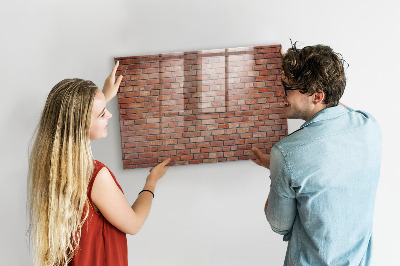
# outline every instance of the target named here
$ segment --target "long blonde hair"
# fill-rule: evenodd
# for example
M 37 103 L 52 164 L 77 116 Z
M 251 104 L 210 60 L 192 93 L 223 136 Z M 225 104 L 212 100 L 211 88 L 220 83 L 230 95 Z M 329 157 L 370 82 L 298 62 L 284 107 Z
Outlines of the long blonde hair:
M 67 265 L 72 258 L 80 240 L 82 226 L 87 217 L 88 212 L 87 189 L 89 181 L 93 172 L 93 164 L 90 143 L 90 128 L 92 107 L 97 88 L 93 82 L 79 79 L 65 79 L 54 86 L 47 98 L 36 133 L 35 140 L 30 154 L 28 180 L 28 205 L 30 222 L 28 231 L 32 238 L 34 249 L 34 259 L 35 265 Z

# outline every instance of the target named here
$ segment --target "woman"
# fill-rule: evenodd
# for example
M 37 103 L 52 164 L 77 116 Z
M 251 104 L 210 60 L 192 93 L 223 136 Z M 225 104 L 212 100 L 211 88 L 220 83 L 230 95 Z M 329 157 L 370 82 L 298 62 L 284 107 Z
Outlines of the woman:
M 151 170 L 143 189 L 134 204 L 130 206 L 112 172 L 100 162 L 92 159 L 90 142 L 107 136 L 107 122 L 113 116 L 106 108 L 106 102 L 115 96 L 118 90 L 122 76 L 115 81 L 115 74 L 118 67 L 118 61 L 106 81 L 102 92 L 97 88 L 93 82 L 79 79 L 67 79 L 60 82 L 49 93 L 38 127 L 34 144 L 30 156 L 28 183 L 30 226 L 35 253 L 34 257 L 35 265 L 128 265 L 126 234 L 136 234 L 141 228 L 149 213 L 157 181 L 164 175 L 168 168 L 169 158 Z

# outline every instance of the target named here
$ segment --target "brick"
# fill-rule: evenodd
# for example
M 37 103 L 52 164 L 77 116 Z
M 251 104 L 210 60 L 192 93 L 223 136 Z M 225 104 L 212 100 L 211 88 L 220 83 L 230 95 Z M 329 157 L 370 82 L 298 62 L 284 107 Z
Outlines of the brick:
M 232 151 L 228 151 L 230 152 L 224 152 L 224 157 L 233 157 L 234 156 L 234 152 Z
M 194 154 L 194 159 L 198 160 L 199 159 L 204 159 L 208 158 L 208 154 Z
M 223 130 L 213 130 L 212 133 L 212 135 L 222 135 L 226 132 Z
M 124 147 L 125 145 L 125 148 L 132 148 L 136 147 L 136 143 L 134 142 L 127 142 L 129 143 L 125 143 Z
M 194 148 L 196 149 L 192 149 L 190 150 L 191 154 L 196 154 L 200 153 L 200 148 Z
M 190 142 L 200 142 L 204 141 L 204 137 L 197 137 L 193 138 L 190 138 Z
M 237 132 L 236 128 L 231 128 L 233 129 L 226 129 L 225 132 L 227 135 L 231 135 L 237 133 Z
M 178 139 L 178 144 L 184 144 L 189 143 L 189 139 L 185 138 L 181 138 L 183 139 Z
M 203 137 L 211 136 L 213 133 L 213 131 L 202 131 L 201 134 L 202 138 Z
M 240 136 L 239 134 L 231 134 L 229 135 L 230 139 L 235 140 L 241 137 Z
M 253 138 L 265 138 L 266 136 L 266 132 L 257 132 L 253 133 Z
M 228 140 L 231 138 L 229 136 L 225 135 L 216 135 L 215 137 L 214 135 L 214 140 L 218 141 L 219 140 Z
M 192 161 L 189 161 L 189 164 L 198 164 L 202 162 L 202 160 L 196 160 Z
M 152 157 L 152 154 L 150 153 L 140 153 L 139 156 L 139 158 L 148 158 Z
M 174 148 L 175 147 L 171 146 L 160 145 L 158 149 L 160 151 L 170 151 L 174 149 Z
M 139 142 L 137 143 L 137 147 L 145 147 L 149 146 L 149 142 L 147 141 L 143 142 Z M 146 138 L 147 140 L 147 137 Z
M 282 131 L 276 131 L 277 134 L 275 135 L 281 136 L 285 136 L 286 135 L 286 131 L 284 130 L 280 130 Z
M 205 142 L 210 142 L 214 141 L 214 140 L 213 136 L 205 136 L 204 139 Z
M 275 124 L 280 125 L 286 125 L 287 123 L 286 124 L 286 119 L 277 119 L 276 121 L 275 119 Z
M 153 124 L 143 124 L 142 127 L 144 129 L 154 129 L 155 125 Z
M 236 132 L 240 134 L 249 132 L 249 128 L 247 127 L 243 128 L 240 128 L 236 129 Z
M 159 134 L 161 135 L 157 135 L 156 138 L 160 140 L 170 139 L 170 134 Z
M 149 132 L 149 134 L 153 135 L 157 135 L 161 133 L 161 129 L 150 129 Z
M 269 131 L 271 132 L 267 132 L 267 137 L 271 137 L 275 136 L 275 135 L 274 131 Z
M 123 98 L 125 99 L 120 99 L 118 100 L 119 104 L 128 103 L 135 103 L 135 98 Z
M 176 128 L 164 128 L 160 131 L 164 134 L 169 133 L 175 133 L 176 132 Z
M 200 136 L 200 132 L 184 132 L 183 135 L 184 138 L 189 138 L 198 137 Z
M 181 133 L 173 133 L 175 134 L 171 134 L 171 138 L 178 139 L 182 138 L 183 136 L 183 134 Z
M 173 145 L 177 144 L 177 140 L 175 139 L 167 139 L 169 140 L 165 140 L 163 141 L 163 145 Z
M 185 149 L 179 149 L 181 150 L 177 150 L 177 155 L 190 155 L 190 151 Z
M 177 144 L 174 146 L 176 150 L 179 150 L 186 149 L 186 148 L 185 144 Z
M 200 143 L 196 143 L 196 147 L 199 148 L 210 147 L 210 143 L 206 142 L 202 142 Z
M 150 158 L 146 160 L 146 163 L 149 164 L 157 163 L 158 161 L 158 159 L 156 158 Z
M 124 159 L 126 160 L 130 159 L 128 160 L 133 159 L 137 159 L 139 157 L 138 154 L 126 154 L 125 156 L 124 154 Z
M 222 146 L 223 144 L 223 142 L 221 141 L 213 141 L 215 142 L 211 142 L 210 145 L 214 147 L 215 146 Z
M 213 147 L 213 152 L 218 152 L 222 151 L 222 147 Z M 218 155 L 217 154 L 217 156 L 218 156 Z

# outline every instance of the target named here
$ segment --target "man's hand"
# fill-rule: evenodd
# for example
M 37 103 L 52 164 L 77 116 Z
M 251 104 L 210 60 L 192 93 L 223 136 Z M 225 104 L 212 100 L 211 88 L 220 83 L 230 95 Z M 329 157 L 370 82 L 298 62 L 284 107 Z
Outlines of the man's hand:
M 105 101 L 107 102 L 113 98 L 117 93 L 121 82 L 123 77 L 121 74 L 115 82 L 115 75 L 119 65 L 119 61 L 117 61 L 111 73 L 107 78 L 105 81 L 102 91 L 105 97 Z
M 269 169 L 270 163 L 270 155 L 262 153 L 262 152 L 255 147 L 254 146 L 251 150 L 257 157 L 257 159 L 253 159 L 254 162 L 259 165 Z

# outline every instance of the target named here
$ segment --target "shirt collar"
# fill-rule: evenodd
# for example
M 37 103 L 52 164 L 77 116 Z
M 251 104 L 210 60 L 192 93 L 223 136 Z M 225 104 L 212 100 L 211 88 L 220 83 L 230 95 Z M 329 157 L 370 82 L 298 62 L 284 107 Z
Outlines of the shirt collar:
M 313 123 L 326 120 L 332 119 L 343 115 L 349 111 L 349 110 L 342 106 L 343 105 L 338 105 L 338 106 L 326 108 L 322 110 L 316 114 L 304 123 L 300 128 L 301 129 Z

